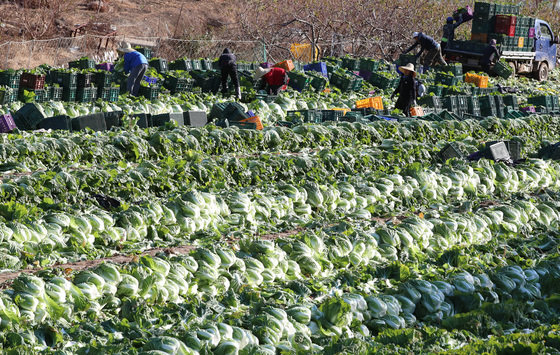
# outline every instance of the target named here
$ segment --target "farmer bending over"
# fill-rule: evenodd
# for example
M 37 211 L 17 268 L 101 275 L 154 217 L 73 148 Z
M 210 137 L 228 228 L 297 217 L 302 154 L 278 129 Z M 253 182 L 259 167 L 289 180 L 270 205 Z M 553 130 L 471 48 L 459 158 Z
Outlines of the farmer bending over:
M 124 54 L 124 72 L 128 74 L 130 72 L 127 82 L 127 92 L 134 96 L 138 96 L 141 81 L 146 73 L 148 66 L 148 62 L 145 56 L 132 48 L 131 47 L 130 43 L 122 42 L 120 48 L 117 49 L 117 51 Z
M 416 46 L 420 45 L 420 51 L 414 56 L 418 59 L 425 50 L 427 51 L 422 60 L 423 72 L 426 72 L 432 64 L 434 62 L 437 60 L 439 64 L 443 65 L 447 65 L 447 64 L 442 55 L 441 48 L 439 44 L 431 37 L 420 32 L 414 32 L 413 35 L 415 42 L 412 46 L 407 49 L 403 54 L 405 54 L 413 50 Z
M 288 79 L 286 71 L 282 68 L 275 67 L 271 68 L 265 68 L 257 67 L 254 78 L 257 80 L 262 78 L 261 89 L 264 89 L 267 85 L 268 87 L 266 91 L 270 95 L 277 95 L 280 90 L 282 86 L 287 85 Z

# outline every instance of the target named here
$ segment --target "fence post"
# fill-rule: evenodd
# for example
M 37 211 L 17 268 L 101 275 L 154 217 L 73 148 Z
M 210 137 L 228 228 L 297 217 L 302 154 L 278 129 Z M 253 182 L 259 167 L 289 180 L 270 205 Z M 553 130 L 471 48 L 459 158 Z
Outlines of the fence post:
M 29 56 L 27 66 L 28 70 L 30 67 L 31 58 L 33 57 L 33 51 L 35 43 L 35 40 L 32 40 L 32 44 L 31 44 Z
M 12 41 L 8 42 L 8 47 L 6 51 L 5 64 L 6 68 L 8 68 L 8 62 L 10 55 L 11 48 L 12 42 L 10 42 Z
M 261 40 L 263 51 L 263 62 L 267 63 L 267 58 L 266 45 L 264 41 L 265 40 Z
M 57 66 L 59 65 L 59 56 L 58 56 L 61 45 L 62 38 L 59 38 L 57 41 L 57 45 L 55 53 L 55 60 L 54 65 Z

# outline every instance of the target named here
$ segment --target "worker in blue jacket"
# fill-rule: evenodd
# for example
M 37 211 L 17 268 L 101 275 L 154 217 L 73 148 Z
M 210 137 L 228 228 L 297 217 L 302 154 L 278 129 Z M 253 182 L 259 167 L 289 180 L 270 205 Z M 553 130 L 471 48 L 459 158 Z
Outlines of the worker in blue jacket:
M 148 66 L 148 62 L 145 56 L 131 47 L 130 43 L 122 42 L 120 47 L 116 50 L 119 52 L 124 54 L 124 73 L 130 73 L 127 82 L 127 92 L 134 96 L 138 96 L 141 81 L 146 73 Z
M 424 51 L 426 51 L 422 59 L 421 63 L 423 67 L 423 72 L 427 71 L 432 64 L 436 61 L 442 65 L 447 65 L 447 64 L 442 55 L 440 44 L 439 44 L 431 37 L 421 32 L 414 32 L 413 37 L 416 42 L 403 53 L 405 54 L 413 50 L 416 46 L 420 45 L 420 51 L 416 55 L 417 60 L 421 56 Z

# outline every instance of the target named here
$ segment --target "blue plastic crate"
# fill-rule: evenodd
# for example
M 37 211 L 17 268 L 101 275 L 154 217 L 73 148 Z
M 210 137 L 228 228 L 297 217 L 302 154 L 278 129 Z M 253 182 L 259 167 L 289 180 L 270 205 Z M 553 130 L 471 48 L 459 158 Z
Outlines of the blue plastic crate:
M 144 75 L 143 80 L 152 85 L 153 85 L 157 84 L 158 78 L 154 77 L 151 77 L 145 76 Z
M 313 63 L 306 65 L 303 66 L 304 71 L 315 71 L 321 73 L 324 77 L 328 77 L 327 65 L 326 62 L 319 62 L 317 63 Z

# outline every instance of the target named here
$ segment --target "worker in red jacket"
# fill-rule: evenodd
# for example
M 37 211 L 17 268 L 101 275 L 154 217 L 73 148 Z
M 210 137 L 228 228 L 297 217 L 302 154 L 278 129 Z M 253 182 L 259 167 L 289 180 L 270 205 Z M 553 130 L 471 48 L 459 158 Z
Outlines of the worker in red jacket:
M 254 78 L 255 80 L 262 79 L 261 85 L 261 89 L 265 89 L 266 86 L 267 88 L 266 90 L 269 95 L 277 95 L 280 90 L 282 86 L 286 85 L 288 81 L 288 77 L 286 72 L 284 69 L 275 67 L 271 68 L 265 68 L 257 67 Z

